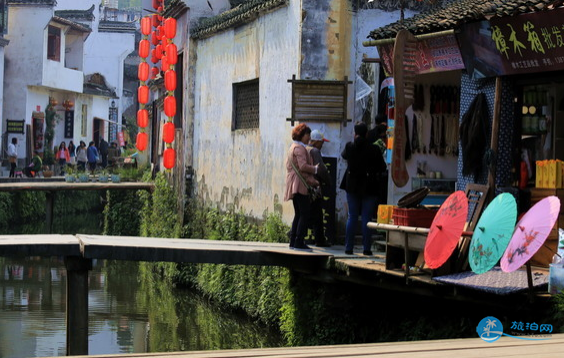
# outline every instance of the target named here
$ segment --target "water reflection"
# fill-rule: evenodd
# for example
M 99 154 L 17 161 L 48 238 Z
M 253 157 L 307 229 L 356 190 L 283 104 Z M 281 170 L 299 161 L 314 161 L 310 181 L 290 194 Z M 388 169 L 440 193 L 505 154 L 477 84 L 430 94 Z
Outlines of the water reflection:
M 95 261 L 89 277 L 89 354 L 134 353 L 281 346 L 282 342 L 279 334 L 237 315 L 220 311 L 198 295 L 189 290 L 178 290 L 163 282 L 139 282 L 139 264 L 135 262 L 107 261 Z M 0 257 L 0 358 L 51 356 L 65 356 L 66 329 L 65 324 L 66 272 L 62 258 L 35 258 L 17 259 Z

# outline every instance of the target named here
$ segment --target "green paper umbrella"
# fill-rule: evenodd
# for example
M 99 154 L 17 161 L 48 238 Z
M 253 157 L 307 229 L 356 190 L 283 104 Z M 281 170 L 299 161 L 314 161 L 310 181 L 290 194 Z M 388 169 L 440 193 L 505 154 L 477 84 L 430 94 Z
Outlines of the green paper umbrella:
M 469 261 L 472 271 L 478 274 L 485 273 L 495 266 L 502 256 L 508 245 L 514 232 L 517 215 L 517 206 L 514 197 L 508 193 L 502 193 L 493 200 L 483 212 L 474 230 L 469 251 Z

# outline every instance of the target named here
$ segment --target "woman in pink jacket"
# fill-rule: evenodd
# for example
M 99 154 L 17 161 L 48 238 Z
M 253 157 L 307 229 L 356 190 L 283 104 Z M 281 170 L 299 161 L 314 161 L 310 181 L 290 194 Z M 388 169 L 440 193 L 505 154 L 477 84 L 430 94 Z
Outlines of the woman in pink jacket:
M 60 166 L 61 175 L 65 175 L 64 170 L 66 164 L 70 162 L 70 155 L 68 149 L 67 149 L 65 141 L 62 141 L 57 151 L 56 155 L 56 159 L 57 159 Z
M 311 206 L 307 188 L 300 177 L 296 172 L 297 169 L 308 185 L 315 187 L 320 185 L 314 177 L 317 171 L 317 166 L 314 166 L 306 147 L 310 139 L 311 130 L 306 124 L 302 123 L 295 127 L 292 132 L 292 136 L 293 142 L 288 152 L 286 163 L 286 184 L 285 188 L 284 201 L 292 200 L 295 213 L 290 233 L 290 249 L 312 251 L 304 242 L 309 222 Z

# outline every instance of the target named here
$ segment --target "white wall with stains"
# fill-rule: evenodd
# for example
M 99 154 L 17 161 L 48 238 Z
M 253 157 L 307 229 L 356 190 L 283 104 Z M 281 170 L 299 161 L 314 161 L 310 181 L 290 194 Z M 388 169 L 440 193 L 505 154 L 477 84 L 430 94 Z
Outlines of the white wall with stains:
M 287 223 L 293 215 L 292 203 L 282 203 L 285 178 L 285 153 L 291 142 L 291 125 L 285 120 L 291 114 L 291 85 L 286 81 L 299 72 L 299 9 L 291 5 L 264 15 L 253 22 L 197 42 L 197 54 L 195 84 L 193 164 L 197 195 L 218 208 L 240 210 L 260 218 L 264 212 L 280 212 Z M 232 84 L 259 78 L 260 122 L 258 129 L 232 131 Z

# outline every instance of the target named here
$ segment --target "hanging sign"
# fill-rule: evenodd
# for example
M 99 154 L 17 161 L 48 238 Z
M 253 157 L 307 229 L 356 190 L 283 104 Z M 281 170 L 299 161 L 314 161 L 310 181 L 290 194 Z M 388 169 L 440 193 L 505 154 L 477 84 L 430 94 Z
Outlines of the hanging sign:
M 66 112 L 65 110 L 64 121 L 64 137 L 67 138 L 73 138 L 74 136 L 74 110 L 67 110 Z
M 500 18 L 495 17 L 487 21 L 465 24 L 458 35 L 462 53 L 468 72 L 472 74 L 473 78 L 479 78 L 560 70 L 564 69 L 564 7 L 551 10 Z
M 7 133 L 20 134 L 24 134 L 25 121 L 23 120 L 9 120 L 9 119 L 5 122 L 7 122 Z
M 120 146 L 123 147 L 125 146 L 124 135 L 123 131 L 119 131 L 118 133 L 117 131 L 117 138 Z
M 461 53 L 456 39 L 454 35 L 445 35 L 432 38 L 417 40 L 417 44 L 414 55 L 414 62 L 416 69 L 416 74 L 421 74 L 457 70 L 465 68 Z M 394 43 L 378 46 L 378 51 L 386 74 L 393 74 Z

